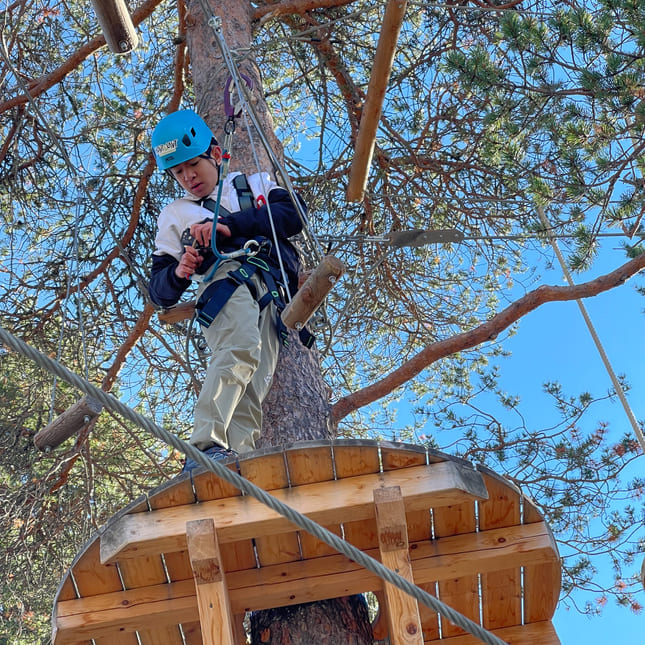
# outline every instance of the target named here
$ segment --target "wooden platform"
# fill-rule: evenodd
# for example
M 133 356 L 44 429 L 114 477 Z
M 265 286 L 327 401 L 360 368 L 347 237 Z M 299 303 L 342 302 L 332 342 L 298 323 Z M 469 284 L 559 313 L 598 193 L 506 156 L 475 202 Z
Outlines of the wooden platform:
M 470 645 L 480 642 L 436 614 L 351 561 L 211 473 L 202 469 L 181 475 L 120 511 L 82 548 L 57 589 L 52 620 L 54 645 L 82 644 L 172 645 L 244 642 L 242 624 L 245 612 L 371 591 L 377 593 L 383 612 L 374 632 L 381 638 L 389 631 L 391 643 L 444 643 L 448 645 Z M 329 442 L 302 442 L 283 450 L 258 451 L 229 465 L 251 481 L 415 582 L 450 606 L 513 645 L 560 645 L 551 621 L 560 592 L 560 562 L 555 540 L 536 507 L 507 481 L 492 472 L 444 454 L 411 445 L 352 440 Z

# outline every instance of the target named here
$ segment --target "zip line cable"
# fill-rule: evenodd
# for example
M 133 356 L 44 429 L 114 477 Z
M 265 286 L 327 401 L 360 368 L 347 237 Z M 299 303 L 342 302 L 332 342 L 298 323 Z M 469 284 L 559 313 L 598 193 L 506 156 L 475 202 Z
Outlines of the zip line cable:
M 483 235 L 467 235 L 456 229 L 439 229 L 435 230 L 411 229 L 407 230 L 393 231 L 384 235 L 319 235 L 318 238 L 321 242 L 328 243 L 360 242 L 371 243 L 384 243 L 395 247 L 410 246 L 420 246 L 432 243 L 460 243 L 464 241 L 474 241 L 499 240 L 518 241 L 534 239 L 541 239 L 535 234 Z M 550 239 L 574 239 L 576 234 L 554 234 L 551 227 L 544 231 L 544 236 Z M 627 237 L 624 233 L 616 232 L 599 232 L 593 237 Z M 645 240 L 645 231 L 634 233 L 641 241 Z
M 595 345 L 625 412 L 643 452 L 645 455 L 645 436 L 642 431 L 626 397 L 625 392 L 613 369 L 613 368 L 586 308 L 581 299 L 577 299 L 576 301 Z M 574 286 L 574 282 L 565 260 L 555 239 L 551 236 L 550 243 L 557 257 L 562 270 L 569 285 Z M 550 228 L 550 224 L 541 205 L 536 207 L 542 223 L 548 231 Z
M 119 414 L 159 440 L 183 453 L 219 477 L 287 519 L 303 530 L 317 538 L 385 581 L 401 590 L 488 645 L 508 645 L 505 641 L 447 605 L 335 534 L 289 506 L 216 460 L 211 460 L 200 451 L 121 402 L 112 395 L 94 386 L 56 361 L 41 353 L 0 326 L 0 341 L 10 348 L 36 363 L 40 367 L 49 371 L 100 402 L 105 408 Z

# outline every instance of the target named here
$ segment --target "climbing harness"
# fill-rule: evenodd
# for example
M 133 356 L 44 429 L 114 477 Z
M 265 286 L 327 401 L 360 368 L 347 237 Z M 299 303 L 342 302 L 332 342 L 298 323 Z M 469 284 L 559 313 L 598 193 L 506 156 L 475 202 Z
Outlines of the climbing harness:
M 273 301 L 277 310 L 276 323 L 279 336 L 284 346 L 288 346 L 289 332 L 282 319 L 281 313 L 285 307 L 284 294 L 285 286 L 280 283 L 280 275 L 278 270 L 271 267 L 267 261 L 261 256 L 267 254 L 270 243 L 267 239 L 257 254 L 243 260 L 238 268 L 229 272 L 225 278 L 212 282 L 203 292 L 196 305 L 196 320 L 204 327 L 208 328 L 233 294 L 239 287 L 244 286 L 249 289 L 253 297 L 257 301 L 260 312 Z M 305 327 L 299 331 L 300 340 L 305 347 L 310 348 L 316 339 Z M 259 297 L 252 277 L 258 272 L 267 288 L 267 292 Z
M 288 291 L 287 278 L 283 270 L 270 266 L 268 259 L 272 244 L 266 237 L 261 242 L 255 239 L 248 240 L 241 249 L 228 253 L 219 252 L 211 236 L 211 247 L 202 247 L 191 234 L 189 229 L 185 229 L 181 238 L 182 245 L 192 246 L 208 257 L 208 253 L 213 252 L 216 258 L 207 275 L 194 277 L 198 281 L 210 282 L 200 296 L 195 309 L 195 319 L 204 327 L 209 327 L 238 286 L 245 285 L 257 301 L 261 312 L 271 301 L 275 304 L 277 312 L 276 326 L 284 347 L 288 345 L 288 329 L 282 320 L 281 313 L 285 309 Z M 254 207 L 259 200 L 266 201 L 263 195 L 258 196 L 256 201 L 245 174 L 235 176 L 232 183 L 236 191 L 241 210 Z M 237 260 L 242 264 L 238 269 L 230 271 L 226 278 L 211 282 L 216 271 L 223 260 Z M 202 207 L 212 211 L 215 222 L 222 208 L 215 200 L 208 198 L 199 202 Z M 251 278 L 257 271 L 269 291 L 259 298 Z M 298 330 L 300 339 L 305 347 L 310 348 L 315 341 L 314 337 L 304 326 Z

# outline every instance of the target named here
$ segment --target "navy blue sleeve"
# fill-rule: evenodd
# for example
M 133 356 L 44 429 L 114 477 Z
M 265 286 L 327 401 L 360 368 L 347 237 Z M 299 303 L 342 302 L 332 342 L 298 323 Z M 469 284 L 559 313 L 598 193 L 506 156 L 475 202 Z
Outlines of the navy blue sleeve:
M 177 277 L 175 270 L 178 263 L 175 258 L 167 254 L 153 255 L 149 288 L 149 294 L 152 301 L 156 304 L 163 307 L 168 307 L 177 303 L 186 289 L 191 285 L 191 280 Z
M 231 237 L 236 238 L 240 237 L 250 239 L 257 236 L 272 237 L 271 221 L 269 217 L 269 208 L 265 205 L 259 208 L 252 208 L 239 211 L 232 215 L 226 215 L 218 220 L 228 226 L 231 231 Z M 270 192 L 268 198 L 271 208 L 271 214 L 278 238 L 287 239 L 301 232 L 303 227 L 302 221 L 287 191 L 281 188 L 276 188 Z

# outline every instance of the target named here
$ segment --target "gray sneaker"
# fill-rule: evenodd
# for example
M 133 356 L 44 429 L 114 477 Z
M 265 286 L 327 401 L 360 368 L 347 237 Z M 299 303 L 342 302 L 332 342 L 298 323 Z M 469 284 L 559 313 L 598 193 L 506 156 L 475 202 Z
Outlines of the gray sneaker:
M 237 457 L 238 453 L 222 446 L 216 444 L 201 452 L 212 460 L 225 460 L 231 458 Z M 196 461 L 188 457 L 183 465 L 182 472 L 189 472 L 200 466 Z

